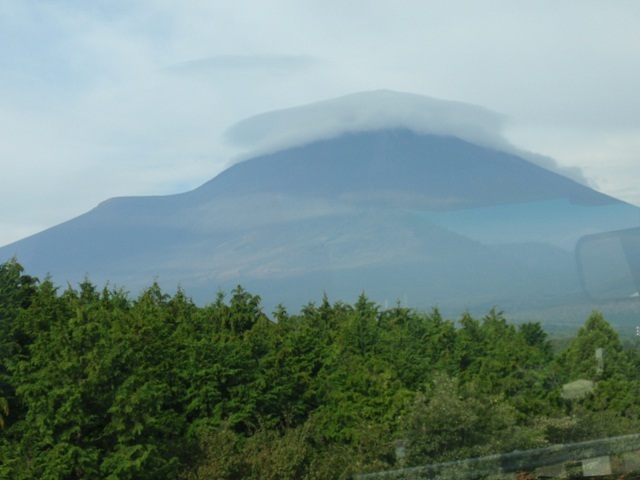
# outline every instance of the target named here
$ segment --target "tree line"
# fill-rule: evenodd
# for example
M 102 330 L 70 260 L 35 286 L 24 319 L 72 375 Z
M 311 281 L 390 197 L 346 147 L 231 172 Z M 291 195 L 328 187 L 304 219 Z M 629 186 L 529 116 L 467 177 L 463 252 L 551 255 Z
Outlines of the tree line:
M 640 355 L 636 344 L 623 345 L 617 333 L 596 310 L 566 347 L 557 352 L 539 322 L 512 324 L 495 308 L 479 319 L 464 312 L 456 321 L 443 318 L 437 310 L 421 312 L 399 306 L 383 308 L 362 295 L 352 304 L 326 299 L 290 314 L 283 305 L 267 316 L 261 309 L 260 298 L 238 287 L 227 297 L 221 292 L 211 304 L 198 307 L 183 290 L 167 295 L 156 282 L 133 299 L 124 289 L 100 288 L 88 281 L 62 289 L 48 279 L 40 280 L 26 274 L 17 260 L 0 263 L 0 479 L 117 479 L 348 478 L 357 473 L 412 466 L 640 432 Z M 577 378 L 595 381 L 593 390 L 580 398 L 566 399 L 562 387 Z M 594 349 L 603 348 L 605 362 L 597 366 Z

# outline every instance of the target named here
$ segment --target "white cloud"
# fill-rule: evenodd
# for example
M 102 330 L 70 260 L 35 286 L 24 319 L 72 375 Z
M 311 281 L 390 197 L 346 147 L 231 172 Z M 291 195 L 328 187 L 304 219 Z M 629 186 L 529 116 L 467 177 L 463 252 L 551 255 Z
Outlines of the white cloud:
M 357 93 L 308 105 L 261 114 L 239 122 L 228 130 L 226 136 L 229 142 L 251 150 L 237 157 L 237 161 L 280 150 L 335 137 L 347 133 L 398 128 L 405 128 L 421 134 L 431 134 L 457 137 L 472 143 L 494 149 L 520 155 L 541 166 L 582 182 L 586 181 L 578 168 L 562 168 L 551 158 L 522 151 L 511 145 L 502 133 L 505 122 L 505 117 L 481 107 L 459 102 L 440 100 L 425 96 L 386 90 Z
M 297 55 L 220 55 L 200 59 L 181 62 L 168 66 L 165 70 L 169 72 L 183 73 L 194 73 L 208 75 L 230 72 L 236 73 L 244 71 L 256 71 L 262 73 L 266 71 L 272 73 L 286 73 L 293 72 L 310 67 L 316 62 L 312 57 Z
M 401 93 L 387 90 L 357 93 L 308 105 L 261 114 L 240 122 L 228 130 L 226 136 L 229 141 L 243 147 L 257 148 L 261 151 L 279 149 L 333 137 L 342 133 L 404 127 L 420 133 L 430 133 L 442 135 L 455 135 L 473 142 L 498 148 L 505 147 L 506 142 L 500 133 L 503 117 L 482 108 L 457 102 L 448 102 L 414 94 Z

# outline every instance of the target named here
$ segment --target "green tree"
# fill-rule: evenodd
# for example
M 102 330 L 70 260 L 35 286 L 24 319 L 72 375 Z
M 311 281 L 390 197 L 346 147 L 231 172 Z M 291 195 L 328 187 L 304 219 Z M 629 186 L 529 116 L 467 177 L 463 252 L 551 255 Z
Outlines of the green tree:
M 458 380 L 442 373 L 434 375 L 425 392 L 417 392 L 412 405 L 403 418 L 400 437 L 408 449 L 408 465 L 420 465 L 506 452 L 518 449 L 536 448 L 545 445 L 544 429 L 520 425 L 518 412 L 501 396 L 486 394 L 479 390 L 474 383 L 460 384 Z
M 594 310 L 585 323 L 578 331 L 576 338 L 572 340 L 567 349 L 559 355 L 557 362 L 567 381 L 583 378 L 594 380 L 601 378 L 606 378 L 616 373 L 629 373 L 629 363 L 624 351 L 618 334 L 610 325 L 599 311 Z M 599 373 L 596 359 L 596 351 L 599 347 L 603 349 L 603 370 Z
M 0 430 L 4 428 L 10 411 L 13 411 L 13 418 L 19 418 L 19 407 L 16 400 L 14 391 L 10 384 L 9 374 L 7 370 L 7 364 L 10 360 L 24 340 L 16 322 L 20 312 L 28 308 L 37 292 L 38 279 L 24 274 L 24 269 L 14 258 L 7 262 L 0 264 Z

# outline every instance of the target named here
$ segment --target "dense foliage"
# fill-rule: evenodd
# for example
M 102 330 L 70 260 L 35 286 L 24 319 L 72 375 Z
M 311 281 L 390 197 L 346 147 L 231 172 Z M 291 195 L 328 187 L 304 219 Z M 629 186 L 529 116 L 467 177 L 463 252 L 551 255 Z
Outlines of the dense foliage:
M 565 350 L 555 354 L 544 330 L 536 322 L 513 326 L 495 309 L 479 320 L 464 313 L 457 322 L 442 318 L 437 310 L 425 314 L 398 306 L 386 310 L 362 296 L 352 305 L 324 300 L 318 305 L 310 304 L 294 315 L 279 307 L 270 320 L 260 309 L 260 298 L 238 287 L 227 300 L 221 293 L 208 307 L 197 307 L 183 291 L 168 296 L 155 283 L 133 300 L 122 289 L 98 288 L 88 281 L 62 291 L 47 279 L 40 281 L 25 274 L 17 261 L 0 264 L 0 478 L 22 479 L 245 478 L 345 478 L 354 473 L 410 466 L 640 431 L 640 358 L 635 347 L 624 348 L 617 334 L 596 311 Z M 569 401 L 561 397 L 562 385 L 576 379 L 596 380 L 592 394 Z M 604 348 L 604 368 L 597 369 L 593 349 Z

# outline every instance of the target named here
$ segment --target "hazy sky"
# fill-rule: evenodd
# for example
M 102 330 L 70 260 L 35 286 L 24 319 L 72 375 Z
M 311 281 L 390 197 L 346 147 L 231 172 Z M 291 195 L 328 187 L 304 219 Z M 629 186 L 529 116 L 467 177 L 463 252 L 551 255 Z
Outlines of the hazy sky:
M 368 90 L 387 89 L 474 104 L 506 116 L 505 135 L 515 146 L 553 157 L 561 166 L 580 167 L 590 182 L 604 192 L 640 206 L 640 1 L 458 1 L 306 0 L 126 1 L 0 0 L 0 246 L 82 214 L 112 196 L 178 193 L 196 187 L 218 174 L 241 149 L 225 142 L 224 132 L 235 123 L 253 115 Z

